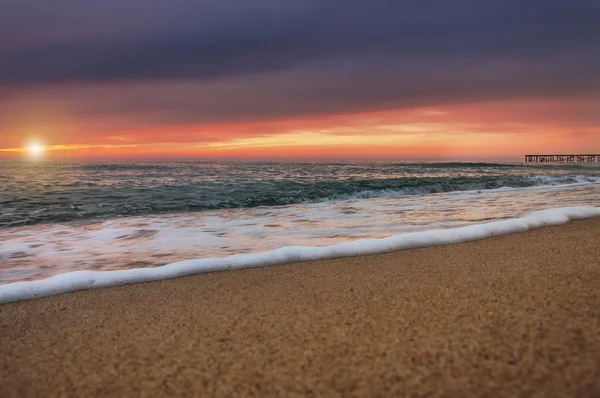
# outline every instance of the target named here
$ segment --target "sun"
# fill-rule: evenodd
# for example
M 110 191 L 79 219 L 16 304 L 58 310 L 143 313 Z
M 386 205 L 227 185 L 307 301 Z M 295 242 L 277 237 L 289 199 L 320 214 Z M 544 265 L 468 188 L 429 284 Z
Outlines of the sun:
M 38 157 L 42 154 L 43 150 L 43 147 L 39 145 L 35 144 L 31 145 L 30 145 L 27 149 L 30 156 L 34 157 Z

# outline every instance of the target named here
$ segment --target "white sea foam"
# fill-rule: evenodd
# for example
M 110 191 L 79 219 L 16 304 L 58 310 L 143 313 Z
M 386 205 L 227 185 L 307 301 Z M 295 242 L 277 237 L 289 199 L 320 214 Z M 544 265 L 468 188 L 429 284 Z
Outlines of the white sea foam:
M 443 230 L 431 230 L 397 235 L 385 238 L 356 240 L 323 247 L 311 246 L 290 246 L 259 253 L 240 254 L 222 258 L 205 258 L 181 261 L 155 268 L 144 268 L 110 271 L 78 271 L 56 275 L 43 280 L 9 283 L 0 286 L 0 303 L 4 303 L 37 298 L 82 290 L 161 280 L 201 273 L 242 268 L 259 267 L 292 262 L 381 253 L 407 249 L 459 243 L 512 233 L 521 232 L 544 226 L 564 224 L 569 221 L 600 216 L 600 207 L 579 206 L 549 209 L 534 212 L 518 218 Z M 103 231 L 98 238 L 103 239 L 122 232 L 116 231 Z
M 232 255 L 264 252 L 287 246 L 330 246 L 344 242 L 439 229 L 451 229 L 485 222 L 516 218 L 528 213 L 547 208 L 600 205 L 600 184 L 586 184 L 575 186 L 539 187 L 443 193 L 426 195 L 395 196 L 366 199 L 355 199 L 283 206 L 229 209 L 187 213 L 117 218 L 91 223 L 48 224 L 0 229 L 0 284 L 43 278 L 78 270 L 109 271 L 145 267 L 157 267 L 188 259 L 228 257 Z

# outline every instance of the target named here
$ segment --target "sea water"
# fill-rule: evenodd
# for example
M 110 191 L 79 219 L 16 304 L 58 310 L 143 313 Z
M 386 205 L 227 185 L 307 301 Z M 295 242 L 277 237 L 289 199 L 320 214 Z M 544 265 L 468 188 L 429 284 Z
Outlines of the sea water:
M 462 241 L 600 214 L 600 166 L 574 164 L 550 165 L 510 163 L 170 163 L 53 164 L 49 163 L 0 163 L 0 294 L 19 286 L 28 286 L 34 296 L 54 282 L 54 293 L 103 285 L 110 285 L 163 278 L 222 268 L 263 265 L 299 260 L 378 252 Z M 47 280 L 46 284 L 14 284 L 21 281 Z M 64 274 L 74 271 L 105 271 L 93 273 Z M 63 275 L 56 291 L 56 276 Z M 133 270 L 127 274 L 107 271 Z M 501 220 L 514 220 L 502 225 Z

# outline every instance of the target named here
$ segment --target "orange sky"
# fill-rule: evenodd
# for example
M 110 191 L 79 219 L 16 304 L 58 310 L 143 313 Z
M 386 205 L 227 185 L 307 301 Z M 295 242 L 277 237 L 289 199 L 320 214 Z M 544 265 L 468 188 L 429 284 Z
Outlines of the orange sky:
M 600 153 L 600 118 L 595 111 L 600 108 L 600 102 L 588 98 L 552 99 L 539 99 L 419 107 L 337 114 L 325 114 L 252 121 L 229 124 L 220 122 L 187 124 L 167 123 L 156 125 L 130 120 L 130 114 L 95 117 L 81 117 L 65 106 L 55 106 L 49 101 L 41 104 L 25 99 L 16 106 L 1 125 L 0 157 L 4 159 L 32 159 L 27 147 L 38 144 L 44 151 L 37 159 L 76 160 L 173 159 L 196 160 L 268 159 L 279 160 L 291 159 L 442 160 L 521 160 L 524 153 Z
M 0 11 L 0 160 L 126 160 L 130 159 L 253 160 L 522 160 L 525 153 L 563 153 L 600 152 L 600 9 L 594 1 L 544 0 L 487 2 L 468 0 L 397 1 L 297 0 L 219 1 L 125 0 L 36 2 L 36 7 L 24 0 L 1 0 Z

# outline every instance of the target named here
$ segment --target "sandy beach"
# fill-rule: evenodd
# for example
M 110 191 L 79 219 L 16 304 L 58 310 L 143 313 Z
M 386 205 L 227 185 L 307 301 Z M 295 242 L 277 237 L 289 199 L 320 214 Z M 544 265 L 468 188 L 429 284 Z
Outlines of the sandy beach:
M 199 275 L 166 281 L 74 293 L 0 306 L 0 393 L 1 397 L 100 396 L 499 396 L 582 397 L 600 396 L 600 219 L 592 219 L 464 244 L 375 255 Z

